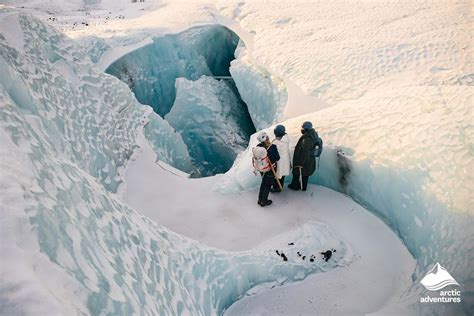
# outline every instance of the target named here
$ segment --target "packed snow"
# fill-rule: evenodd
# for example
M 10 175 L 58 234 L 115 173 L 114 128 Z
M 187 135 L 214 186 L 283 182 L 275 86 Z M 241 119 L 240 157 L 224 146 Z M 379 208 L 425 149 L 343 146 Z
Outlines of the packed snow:
M 233 1 L 148 1 L 140 4 L 127 1 L 0 1 L 0 37 L 1 175 L 0 314 L 163 314 L 167 315 L 318 314 L 433 314 L 468 315 L 474 310 L 473 225 L 474 156 L 472 15 L 469 1 L 435 2 L 383 2 Z M 193 180 L 188 176 L 200 172 L 193 145 L 206 145 L 205 137 L 189 139 L 180 116 L 187 115 L 189 99 L 196 100 L 198 113 L 213 112 L 203 120 L 228 138 L 242 128 L 241 115 L 235 114 L 229 122 L 227 104 L 213 101 L 226 91 L 225 83 L 202 75 L 216 75 L 212 72 L 178 79 L 170 86 L 176 93 L 159 112 L 155 103 L 141 100 L 131 86 L 104 72 L 111 64 L 167 40 L 172 42 L 184 34 L 223 25 L 240 38 L 228 70 L 248 111 L 248 120 L 271 135 L 275 123 L 285 124 L 294 148 L 302 121 L 311 120 L 326 143 L 317 173 L 311 178 L 309 192 L 286 192 L 272 196 L 274 205 L 262 209 L 255 203 L 259 178 L 252 174 L 250 150 L 257 143 L 253 134 L 245 150 L 246 137 L 238 137 L 232 168 L 224 174 Z M 438 261 L 458 283 L 463 296 L 461 304 L 423 304 L 418 300 L 427 293 L 420 281 Z M 158 56 L 193 56 L 200 48 L 171 45 Z M 135 58 L 135 66 L 143 61 L 143 76 L 151 59 Z M 313 263 L 297 254 L 315 255 Z M 328 250 L 332 256 L 326 261 L 320 256 Z M 202 154 L 200 164 L 210 158 Z

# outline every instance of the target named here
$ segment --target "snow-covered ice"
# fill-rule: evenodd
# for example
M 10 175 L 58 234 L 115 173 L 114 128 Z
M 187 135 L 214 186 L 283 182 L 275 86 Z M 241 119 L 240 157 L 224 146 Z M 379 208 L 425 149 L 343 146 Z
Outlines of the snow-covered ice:
M 398 1 L 380 2 L 238 1 L 150 1 L 132 4 L 127 1 L 53 1 L 1 1 L 0 8 L 1 208 L 0 306 L 2 314 L 118 314 L 147 313 L 207 315 L 226 311 L 229 315 L 258 314 L 469 314 L 474 308 L 473 251 L 474 127 L 473 117 L 472 18 L 470 1 L 434 2 Z M 302 121 L 312 120 L 326 144 L 317 175 L 311 179 L 310 192 L 278 195 L 272 208 L 258 208 L 255 202 L 257 179 L 251 174 L 249 148 L 240 153 L 228 173 L 201 179 L 187 179 L 195 170 L 189 145 L 170 123 L 139 102 L 126 84 L 103 72 L 112 64 L 165 38 L 174 38 L 200 26 L 223 24 L 241 39 L 230 71 L 255 127 L 271 132 L 273 123 L 285 124 L 294 147 Z M 462 304 L 419 304 L 425 290 L 419 282 L 437 261 L 461 284 Z M 288 239 L 309 253 L 336 248 L 333 259 L 311 265 L 295 256 Z M 287 263 L 275 254 L 276 247 L 290 255 Z M 200 75 L 186 80 L 191 86 L 199 82 Z M 252 135 L 248 148 L 256 143 Z

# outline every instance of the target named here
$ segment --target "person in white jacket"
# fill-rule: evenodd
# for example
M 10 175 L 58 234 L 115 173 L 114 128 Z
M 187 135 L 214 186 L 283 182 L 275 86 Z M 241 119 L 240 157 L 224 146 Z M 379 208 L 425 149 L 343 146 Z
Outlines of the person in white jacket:
M 289 145 L 290 140 L 283 125 L 277 125 L 274 130 L 275 138 L 273 142 L 277 147 L 278 151 L 280 155 L 280 159 L 278 162 L 276 173 L 282 186 L 284 185 L 285 176 L 289 176 L 291 168 L 291 159 Z M 277 193 L 281 191 L 276 180 L 270 192 Z

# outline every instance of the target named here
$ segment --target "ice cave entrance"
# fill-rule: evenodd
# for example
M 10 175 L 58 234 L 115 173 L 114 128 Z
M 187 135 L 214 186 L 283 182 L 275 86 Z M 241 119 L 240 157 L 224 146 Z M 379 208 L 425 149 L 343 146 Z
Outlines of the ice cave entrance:
M 191 28 L 179 34 L 171 34 L 154 38 L 153 42 L 122 57 L 109 66 L 106 72 L 118 78 L 129 86 L 140 103 L 150 105 L 154 111 L 166 120 L 181 136 L 187 148 L 195 169 L 192 175 L 196 177 L 213 175 L 226 172 L 232 165 L 237 155 L 247 147 L 250 136 L 256 131 L 246 104 L 242 100 L 229 71 L 230 63 L 235 58 L 234 53 L 240 41 L 239 37 L 232 31 L 221 25 L 210 25 Z

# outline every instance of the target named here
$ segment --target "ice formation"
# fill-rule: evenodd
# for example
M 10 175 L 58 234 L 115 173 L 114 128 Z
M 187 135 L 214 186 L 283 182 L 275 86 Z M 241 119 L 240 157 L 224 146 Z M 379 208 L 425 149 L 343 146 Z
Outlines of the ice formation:
M 261 129 L 265 128 L 279 121 L 282 116 L 287 100 L 287 93 L 286 88 L 282 80 L 270 74 L 269 72 L 257 67 L 250 59 L 245 45 L 239 45 L 235 51 L 236 58 L 231 63 L 230 72 L 240 93 L 241 98 L 247 105 L 248 111 L 256 128 Z
M 167 120 L 181 136 L 188 149 L 188 154 L 183 153 L 184 147 L 180 145 L 177 149 L 184 155 L 191 157 L 192 167 L 188 162 L 165 160 L 175 167 L 196 176 L 208 176 L 225 172 L 231 167 L 236 156 L 247 146 L 249 136 L 256 131 L 252 122 L 258 121 L 262 127 L 274 121 L 277 116 L 274 103 L 279 101 L 281 109 L 285 103 L 276 97 L 260 102 L 275 92 L 271 80 L 265 81 L 266 90 L 257 88 L 251 90 L 253 94 L 262 93 L 257 103 L 252 103 L 250 116 L 246 104 L 241 100 L 239 91 L 243 91 L 247 96 L 249 88 L 241 83 L 237 89 L 229 72 L 229 67 L 239 40 L 236 34 L 221 26 L 211 25 L 192 28 L 176 35 L 168 35 L 155 38 L 153 43 L 129 53 L 113 63 L 106 71 L 124 81 L 130 88 L 141 103 L 151 105 L 155 111 Z M 238 82 L 242 82 L 246 74 L 242 62 L 238 61 L 233 72 L 237 73 Z M 96 59 L 97 51 L 91 49 L 90 54 Z M 104 47 L 103 42 L 97 41 L 99 50 Z M 154 143 L 164 141 L 160 140 L 150 140 Z M 219 81 L 211 77 L 215 77 L 226 81 Z M 147 138 L 153 136 L 147 131 Z M 266 110 L 264 119 L 260 118 Z M 262 102 L 264 108 L 259 108 Z
M 244 103 L 237 96 L 233 82 L 226 80 L 218 80 L 211 77 L 203 76 L 197 80 L 191 81 L 181 77 L 176 80 L 176 98 L 172 108 L 165 118 L 182 136 L 188 148 L 194 164 L 202 175 L 212 175 L 226 172 L 232 165 L 237 155 L 246 148 L 250 136 L 255 130 Z
M 148 122 L 144 128 L 144 134 L 149 143 L 152 145 L 154 151 L 157 155 L 157 159 L 175 167 L 191 175 L 200 176 L 200 171 L 195 166 L 189 153 L 189 150 L 181 135 L 165 120 L 155 113 L 151 112 L 148 117 Z
M 138 103 L 126 85 L 115 78 L 102 73 L 93 66 L 85 49 L 35 18 L 2 8 L 0 21 L 11 26 L 3 29 L 0 38 L 0 58 L 1 152 L 2 158 L 0 184 L 2 198 L 0 294 L 2 314 L 44 314 L 53 315 L 76 314 L 121 314 L 200 315 L 219 314 L 250 288 L 262 282 L 279 282 L 300 280 L 310 273 L 346 264 L 351 257 L 345 245 L 324 226 L 307 224 L 305 230 L 309 235 L 301 235 L 302 229 L 291 233 L 287 236 L 306 249 L 319 250 L 323 242 L 339 250 L 333 261 L 311 264 L 291 260 L 284 262 L 270 249 L 259 249 L 242 252 L 228 252 L 210 248 L 172 232 L 144 217 L 129 207 L 114 193 L 121 180 L 120 172 L 133 150 L 137 132 L 147 120 L 151 119 L 150 133 L 159 133 L 166 139 L 170 128 L 154 115 L 147 117 L 150 109 Z M 156 144 L 168 159 L 179 159 L 184 165 L 189 160 L 179 140 L 174 152 L 169 144 L 169 140 Z M 16 28 L 15 38 L 11 36 L 11 28 Z
M 231 31 L 221 26 L 215 25 L 209 26 L 192 28 L 176 35 L 167 35 L 155 38 L 151 44 L 131 52 L 113 63 L 106 71 L 128 84 L 140 103 L 152 106 L 156 113 L 165 116 L 172 108 L 176 95 L 175 80 L 181 77 L 191 80 L 196 80 L 203 75 L 210 76 L 229 76 L 229 63 L 234 57 L 234 52 L 238 42 L 238 37 Z

